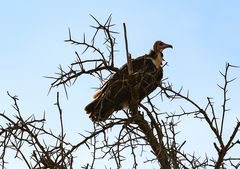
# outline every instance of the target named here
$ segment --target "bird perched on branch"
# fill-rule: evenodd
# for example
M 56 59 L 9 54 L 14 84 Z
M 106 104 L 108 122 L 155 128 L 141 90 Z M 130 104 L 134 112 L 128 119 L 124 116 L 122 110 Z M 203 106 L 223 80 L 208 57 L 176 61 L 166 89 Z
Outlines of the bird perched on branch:
M 112 75 L 108 81 L 106 81 L 104 85 L 96 92 L 94 96 L 94 100 L 85 107 L 85 109 L 90 118 L 95 122 L 98 121 L 104 121 L 115 111 L 122 110 L 120 109 L 128 107 L 131 100 L 131 87 L 129 84 L 129 77 L 127 63 L 119 69 L 119 71 Z M 156 41 L 153 46 L 153 48 L 150 53 L 132 60 L 132 64 L 133 70 L 132 76 L 135 81 L 130 84 L 137 90 L 138 98 L 138 104 L 148 95 L 156 89 L 160 82 L 163 76 L 162 66 L 163 56 L 163 50 L 167 48 L 172 48 L 172 45 L 167 44 L 161 41 Z

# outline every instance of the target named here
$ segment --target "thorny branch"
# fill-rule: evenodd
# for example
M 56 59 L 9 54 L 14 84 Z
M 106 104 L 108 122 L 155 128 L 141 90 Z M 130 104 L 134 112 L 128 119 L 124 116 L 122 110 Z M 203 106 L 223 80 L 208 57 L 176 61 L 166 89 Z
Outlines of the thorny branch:
M 92 18 L 96 21 L 97 25 L 98 26 L 90 26 L 95 29 L 96 29 L 96 31 L 93 36 L 91 42 L 88 42 L 85 37 L 85 34 L 82 41 L 77 41 L 72 38 L 72 34 L 69 28 L 69 38 L 64 42 L 70 43 L 74 45 L 79 45 L 83 47 L 84 47 L 84 49 L 82 53 L 83 54 L 88 51 L 91 51 L 99 57 L 99 59 L 92 59 L 92 56 L 90 59 L 82 60 L 77 51 L 75 51 L 76 57 L 76 61 L 69 66 L 67 71 L 63 71 L 62 66 L 59 66 L 60 73 L 56 73 L 57 77 L 53 76 L 54 77 L 48 77 L 46 78 L 51 78 L 55 80 L 52 82 L 50 90 L 54 87 L 63 86 L 66 94 L 67 96 L 67 92 L 66 87 L 70 85 L 73 85 L 77 78 L 85 74 L 95 76 L 101 80 L 99 81 L 103 81 L 105 80 L 102 75 L 103 71 L 106 71 L 110 73 L 119 71 L 118 70 L 118 68 L 114 67 L 114 53 L 116 52 L 115 47 L 116 41 L 114 36 L 112 36 L 119 33 L 110 29 L 115 25 L 110 23 L 112 19 L 111 15 L 110 15 L 107 20 L 104 24 L 101 24 L 95 17 L 91 15 Z M 104 38 L 103 44 L 107 51 L 104 51 L 99 48 L 95 46 L 97 39 L 96 40 L 97 35 L 101 33 L 102 31 L 104 35 L 103 40 Z M 94 68 L 86 68 L 90 65 L 94 65 Z M 107 53 L 109 54 L 104 54 Z
M 238 145 L 239 147 L 240 139 L 236 138 L 238 131 L 239 133 L 240 126 L 240 122 L 237 120 L 234 130 L 231 133 L 227 141 L 224 141 L 223 137 L 224 121 L 226 112 L 230 110 L 226 108 L 227 106 L 227 102 L 229 99 L 227 96 L 228 88 L 227 88 L 229 83 L 233 82 L 236 78 L 234 78 L 230 80 L 228 80 L 228 76 L 229 68 L 236 68 L 237 66 L 232 65 L 228 63 L 227 62 L 225 69 L 225 73 L 220 73 L 223 77 L 224 78 L 224 82 L 223 87 L 219 85 L 218 85 L 223 91 L 222 115 L 220 119 L 220 123 L 216 117 L 216 113 L 212 103 L 211 98 L 207 98 L 208 102 L 206 107 L 203 109 L 195 102 L 191 99 L 190 99 L 188 95 L 186 96 L 181 93 L 181 91 L 179 92 L 174 91 L 171 86 L 167 86 L 165 87 L 161 86 L 162 92 L 169 98 L 174 99 L 178 97 L 179 98 L 183 99 L 187 102 L 194 106 L 196 109 L 195 111 L 188 113 L 183 110 L 184 112 L 183 114 L 179 115 L 174 115 L 170 117 L 179 116 L 180 116 L 188 114 L 193 114 L 197 118 L 202 119 L 207 123 L 209 127 L 217 138 L 217 143 L 215 142 L 213 143 L 216 150 L 218 154 L 218 159 L 213 161 L 214 163 L 214 168 L 221 168 L 221 167 L 225 168 L 225 162 L 228 161 L 231 163 L 233 158 L 226 158 L 226 155 L 229 150 Z M 213 115 L 209 116 L 209 111 Z M 219 126 L 221 126 L 219 131 L 218 125 Z
M 71 144 L 66 142 L 65 142 L 61 136 L 54 135 L 51 131 L 47 131 L 44 127 L 45 121 L 45 114 L 42 119 L 37 119 L 33 116 L 31 116 L 25 120 L 22 116 L 20 109 L 18 105 L 18 100 L 17 96 L 13 96 L 8 93 L 9 97 L 14 101 L 13 108 L 15 109 L 16 113 L 15 117 L 13 118 L 8 117 L 5 113 L 0 113 L 0 116 L 3 121 L 5 121 L 5 126 L 1 126 L 0 131 L 0 147 L 2 148 L 1 159 L 0 164 L 1 168 L 5 168 L 6 163 L 5 159 L 6 153 L 9 149 L 15 150 L 15 157 L 17 157 L 24 160 L 28 168 L 62 168 L 62 169 L 70 167 L 71 169 L 73 157 L 72 154 L 65 155 L 67 151 L 66 147 Z M 55 143 L 52 145 L 46 145 L 47 137 L 55 140 Z M 32 154 L 26 154 L 26 147 L 28 147 L 31 146 Z M 57 105 L 59 105 L 59 100 L 57 100 Z M 41 140 L 44 138 L 45 136 L 45 140 Z

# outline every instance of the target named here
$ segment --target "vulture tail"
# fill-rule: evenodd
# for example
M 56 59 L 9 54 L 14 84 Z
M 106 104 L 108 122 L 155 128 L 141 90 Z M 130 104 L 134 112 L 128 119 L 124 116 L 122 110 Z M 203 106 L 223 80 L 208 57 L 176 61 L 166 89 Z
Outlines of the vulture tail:
M 85 107 L 85 110 L 89 116 L 92 120 L 93 122 L 102 121 L 106 120 L 114 111 L 114 107 L 113 102 L 105 98 L 98 97 L 98 98 L 94 100 Z

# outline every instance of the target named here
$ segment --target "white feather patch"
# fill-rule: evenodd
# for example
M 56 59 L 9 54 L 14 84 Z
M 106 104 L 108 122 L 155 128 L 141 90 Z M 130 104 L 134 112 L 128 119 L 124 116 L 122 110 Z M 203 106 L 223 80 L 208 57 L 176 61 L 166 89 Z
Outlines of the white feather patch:
M 162 61 L 163 60 L 160 54 L 161 53 L 158 54 L 156 59 L 150 58 L 153 63 L 156 67 L 158 69 L 161 67 Z

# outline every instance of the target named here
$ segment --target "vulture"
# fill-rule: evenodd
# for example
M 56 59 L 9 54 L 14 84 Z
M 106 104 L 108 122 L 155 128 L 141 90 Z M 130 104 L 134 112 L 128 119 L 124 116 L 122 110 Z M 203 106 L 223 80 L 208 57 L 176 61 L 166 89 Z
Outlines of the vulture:
M 85 107 L 86 112 L 92 120 L 94 122 L 104 121 L 109 118 L 109 116 L 113 114 L 114 111 L 120 110 L 124 108 L 128 108 L 131 100 L 131 87 L 128 81 L 129 77 L 127 64 L 124 64 L 117 72 L 113 74 L 93 96 L 93 101 Z M 147 96 L 156 89 L 159 85 L 163 76 L 162 64 L 163 58 L 163 50 L 167 48 L 172 48 L 172 45 L 165 43 L 161 41 L 156 41 L 153 46 L 153 49 L 149 53 L 132 60 L 132 64 L 133 70 L 132 76 L 134 76 L 134 82 L 132 83 L 133 87 L 136 87 L 136 92 L 138 95 L 138 104 Z

